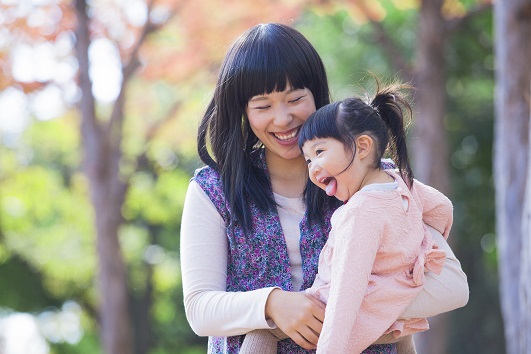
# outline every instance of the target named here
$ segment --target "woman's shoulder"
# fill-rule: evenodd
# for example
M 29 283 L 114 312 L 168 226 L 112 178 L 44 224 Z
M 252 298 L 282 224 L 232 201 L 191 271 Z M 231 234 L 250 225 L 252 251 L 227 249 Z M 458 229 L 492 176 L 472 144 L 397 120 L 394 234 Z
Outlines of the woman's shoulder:
M 192 180 L 194 180 L 201 185 L 201 184 L 216 181 L 217 183 L 220 179 L 220 176 L 218 172 L 213 168 L 210 166 L 205 166 L 195 170 Z
M 194 173 L 194 175 L 191 180 L 196 182 L 205 192 L 212 199 L 213 195 L 223 195 L 222 189 L 223 191 L 220 175 L 217 170 L 209 166 L 205 166 L 197 169 Z

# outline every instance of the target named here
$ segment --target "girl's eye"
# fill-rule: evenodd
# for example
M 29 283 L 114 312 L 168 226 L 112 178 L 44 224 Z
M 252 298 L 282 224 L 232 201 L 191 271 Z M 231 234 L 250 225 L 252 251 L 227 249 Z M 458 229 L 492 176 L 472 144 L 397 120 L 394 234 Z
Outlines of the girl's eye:
M 253 109 L 260 111 L 262 111 L 267 109 L 271 106 L 258 106 L 260 107 L 256 107 Z
M 317 151 L 316 149 L 315 155 L 318 156 L 325 150 L 319 149 Z
M 306 162 L 308 165 L 311 163 L 311 159 L 307 159 Z

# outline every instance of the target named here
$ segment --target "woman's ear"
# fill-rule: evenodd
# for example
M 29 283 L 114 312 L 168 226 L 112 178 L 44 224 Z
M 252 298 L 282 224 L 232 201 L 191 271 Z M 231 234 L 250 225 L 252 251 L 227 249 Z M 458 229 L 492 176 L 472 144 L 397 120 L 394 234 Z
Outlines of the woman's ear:
M 356 152 L 357 156 L 361 159 L 363 159 L 369 156 L 371 156 L 371 152 L 373 151 L 374 141 L 370 136 L 366 135 L 360 135 L 356 140 Z

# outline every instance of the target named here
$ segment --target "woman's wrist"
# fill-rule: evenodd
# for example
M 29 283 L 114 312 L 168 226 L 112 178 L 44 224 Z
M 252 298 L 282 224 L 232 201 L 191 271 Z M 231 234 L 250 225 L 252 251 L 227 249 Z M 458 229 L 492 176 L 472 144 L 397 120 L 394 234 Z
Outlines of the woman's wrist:
M 273 320 L 274 308 L 275 308 L 276 298 L 282 290 L 280 288 L 276 287 L 271 289 L 273 290 L 270 292 L 265 305 L 265 315 L 266 321 L 268 321 Z

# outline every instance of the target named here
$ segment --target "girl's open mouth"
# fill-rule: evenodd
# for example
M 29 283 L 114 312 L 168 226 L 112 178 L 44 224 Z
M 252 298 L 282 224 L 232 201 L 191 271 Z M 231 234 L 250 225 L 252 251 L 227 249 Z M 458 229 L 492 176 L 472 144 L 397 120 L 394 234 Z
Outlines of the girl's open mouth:
M 329 196 L 333 196 L 336 194 L 337 190 L 337 180 L 333 177 L 324 177 L 320 179 L 318 181 L 326 186 L 324 189 L 327 195 Z

